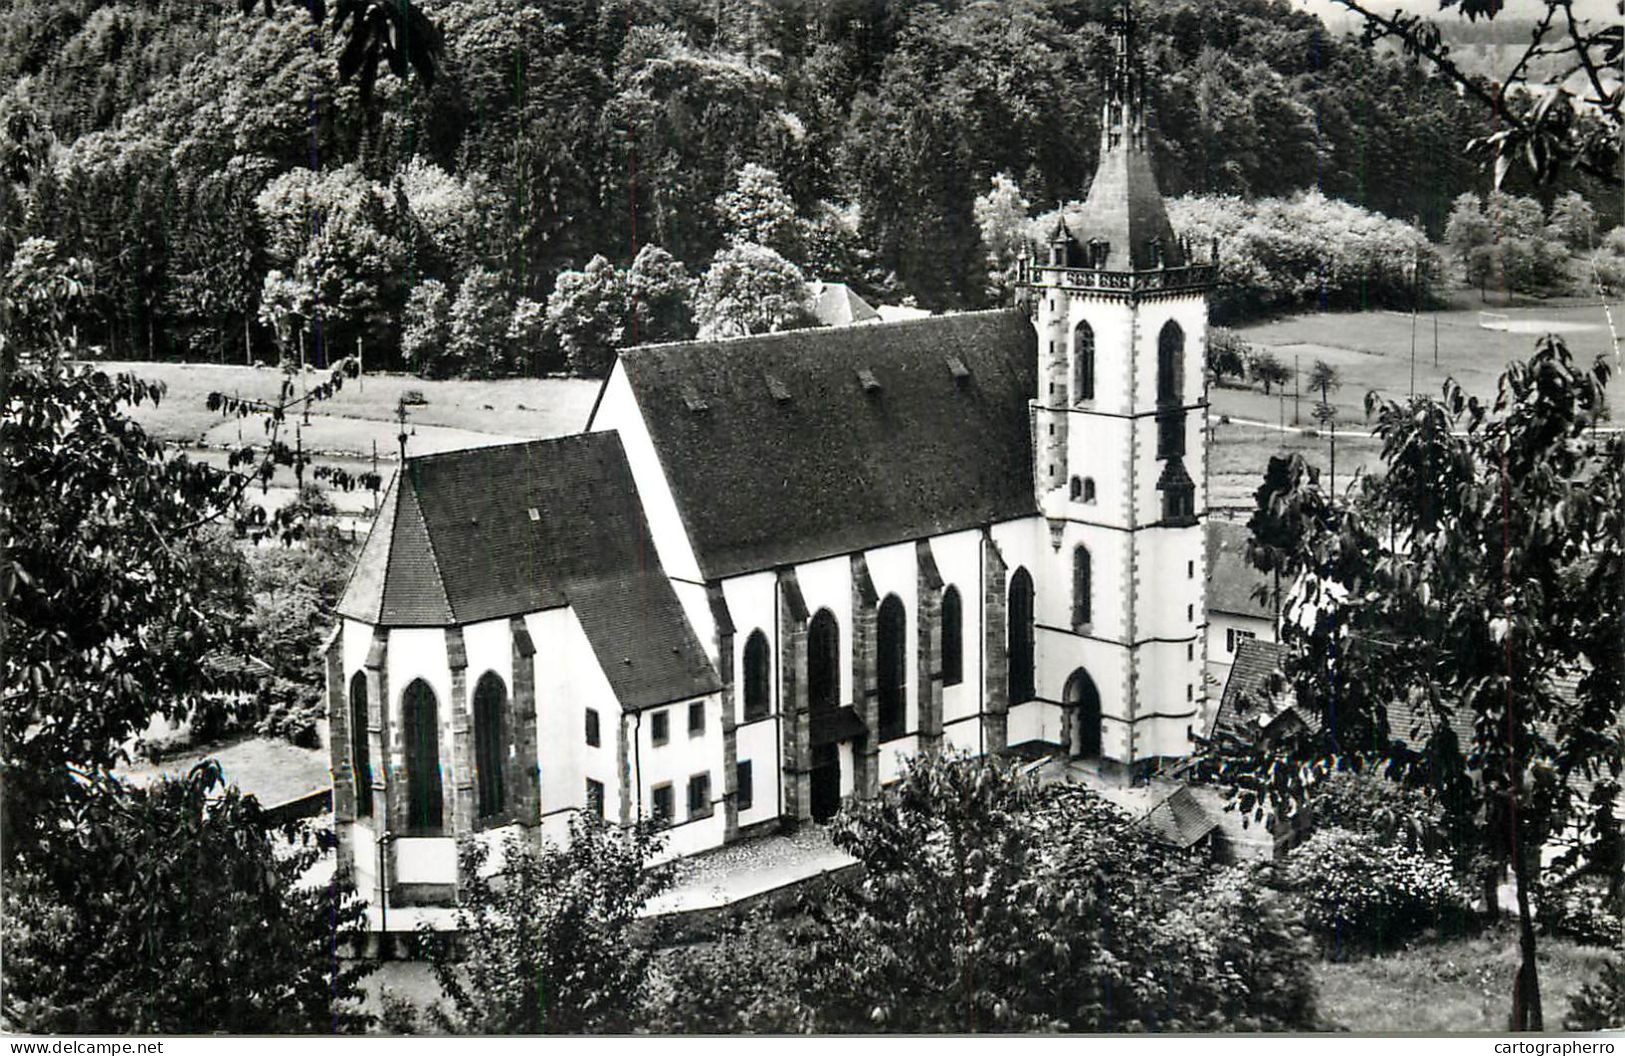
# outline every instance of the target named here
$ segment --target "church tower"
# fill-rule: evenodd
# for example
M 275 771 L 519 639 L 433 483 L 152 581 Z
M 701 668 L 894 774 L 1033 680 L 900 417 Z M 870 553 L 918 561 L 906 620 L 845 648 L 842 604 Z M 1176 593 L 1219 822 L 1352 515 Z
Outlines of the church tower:
M 1135 17 L 1125 3 L 1114 18 L 1115 55 L 1102 107 L 1099 161 L 1084 207 L 1061 217 L 1035 255 L 1023 253 L 1020 288 L 1037 330 L 1039 365 L 1034 403 L 1034 486 L 1053 552 L 1050 589 L 1069 593 L 1070 622 L 1057 627 L 1042 645 L 1047 696 L 1062 702 L 1062 734 L 1074 756 L 1100 759 L 1104 768 L 1144 766 L 1156 758 L 1187 755 L 1204 706 L 1206 451 L 1204 367 L 1210 290 L 1216 271 L 1212 257 L 1198 261 L 1170 225 L 1151 165 L 1144 77 L 1135 53 Z

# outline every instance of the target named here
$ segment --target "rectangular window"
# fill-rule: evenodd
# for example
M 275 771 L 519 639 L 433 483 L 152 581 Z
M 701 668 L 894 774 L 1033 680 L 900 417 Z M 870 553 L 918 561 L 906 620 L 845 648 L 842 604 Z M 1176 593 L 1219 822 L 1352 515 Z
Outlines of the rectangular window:
M 705 729 L 705 706 L 703 701 L 691 703 L 688 707 L 688 733 L 691 738 L 704 735 Z
M 660 824 L 669 825 L 674 817 L 674 796 L 672 787 L 670 783 L 665 783 L 654 786 L 651 790 L 651 808 L 653 820 Z
M 652 713 L 651 718 L 651 743 L 655 746 L 665 745 L 669 739 L 669 714 L 665 709 Z
M 712 814 L 711 796 L 710 792 L 711 786 L 710 773 L 695 774 L 688 781 L 688 818 L 693 819 L 708 817 Z
M 1194 561 L 1188 561 L 1187 576 L 1188 579 L 1194 579 Z
M 1187 605 L 1187 618 L 1188 622 L 1194 622 L 1194 605 Z
M 605 816 L 604 786 L 601 782 L 588 778 L 586 782 L 586 808 L 589 813 L 601 819 Z
M 588 708 L 585 713 L 585 736 L 587 745 L 593 747 L 599 747 L 601 743 L 600 716 L 597 710 Z
M 747 760 L 736 763 L 736 809 L 741 813 L 749 810 L 753 807 L 752 762 Z
M 1193 702 L 1193 687 L 1191 684 L 1187 684 L 1187 702 Z
M 1190 661 L 1194 660 L 1194 643 L 1188 643 L 1187 648 L 1187 660 Z

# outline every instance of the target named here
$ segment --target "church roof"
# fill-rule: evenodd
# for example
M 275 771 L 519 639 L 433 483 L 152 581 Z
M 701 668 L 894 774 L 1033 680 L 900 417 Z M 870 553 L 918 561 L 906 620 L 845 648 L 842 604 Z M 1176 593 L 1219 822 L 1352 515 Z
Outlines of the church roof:
M 719 578 L 1034 514 L 1028 402 L 1036 388 L 1036 336 L 1024 314 L 999 310 L 839 329 L 815 329 L 729 340 L 640 347 L 623 351 L 621 359 L 705 578 Z
M 659 563 L 618 433 L 595 433 L 410 458 L 392 483 L 338 607 L 341 615 L 379 626 L 454 626 L 571 605 L 623 707 L 636 708 L 715 691 L 718 680 Z
M 1064 218 L 1076 244 L 1085 247 L 1092 238 L 1106 241 L 1108 248 L 1104 269 L 1120 271 L 1153 269 L 1159 265 L 1150 243 L 1153 238 L 1161 241 L 1163 263 L 1171 267 L 1187 264 L 1168 218 L 1151 163 L 1149 148 L 1133 147 L 1126 142 L 1102 152 L 1084 206 Z

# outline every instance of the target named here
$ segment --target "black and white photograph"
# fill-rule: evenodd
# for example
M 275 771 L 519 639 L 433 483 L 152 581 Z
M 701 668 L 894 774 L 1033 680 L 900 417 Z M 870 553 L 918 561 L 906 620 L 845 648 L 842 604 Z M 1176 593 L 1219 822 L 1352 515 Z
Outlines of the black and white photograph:
M 193 1056 L 222 1034 L 354 1045 L 424 1035 L 438 1051 L 511 1034 L 677 1039 L 729 1034 L 934 1040 L 982 1034 L 1194 1049 L 1230 1035 L 1283 1036 L 1320 1049 L 1393 1036 L 1464 1052 L 1608 1053 L 1625 1034 L 1625 131 L 1625 0 L 0 0 L 0 1032 L 9 1053 Z

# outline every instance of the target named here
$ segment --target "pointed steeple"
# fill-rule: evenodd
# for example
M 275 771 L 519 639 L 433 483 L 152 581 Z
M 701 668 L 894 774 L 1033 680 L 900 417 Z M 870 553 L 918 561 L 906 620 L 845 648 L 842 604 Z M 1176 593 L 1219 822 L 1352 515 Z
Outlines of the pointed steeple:
M 1152 168 L 1146 124 L 1145 79 L 1136 49 L 1137 22 L 1130 4 L 1124 0 L 1113 17 L 1114 57 L 1102 106 L 1100 150 L 1096 173 L 1082 211 L 1069 219 L 1070 228 L 1090 267 L 1116 271 L 1145 270 L 1186 265 L 1186 256 L 1171 227 Z

